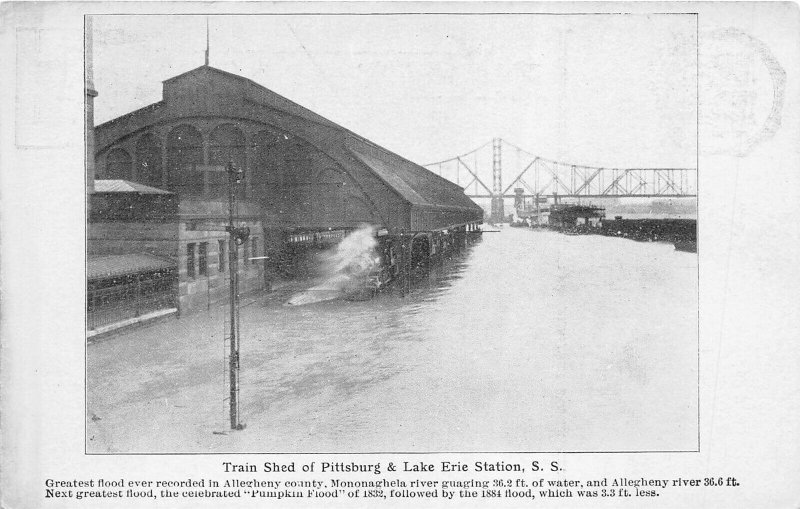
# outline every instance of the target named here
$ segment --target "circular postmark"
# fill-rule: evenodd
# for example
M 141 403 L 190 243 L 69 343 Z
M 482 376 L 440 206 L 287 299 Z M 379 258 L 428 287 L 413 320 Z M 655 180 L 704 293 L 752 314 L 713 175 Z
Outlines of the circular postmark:
M 737 28 L 725 27 L 701 34 L 700 45 L 699 76 L 700 130 L 701 136 L 700 145 L 701 153 L 708 155 L 721 154 L 743 157 L 749 154 L 756 146 L 772 137 L 780 127 L 785 91 L 786 73 L 765 43 Z

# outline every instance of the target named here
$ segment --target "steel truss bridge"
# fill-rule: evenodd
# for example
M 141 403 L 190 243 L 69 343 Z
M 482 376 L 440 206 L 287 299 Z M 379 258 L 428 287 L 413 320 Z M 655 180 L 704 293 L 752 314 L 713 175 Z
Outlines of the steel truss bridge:
M 423 165 L 428 169 L 464 188 L 467 195 L 472 198 L 492 198 L 492 219 L 498 219 L 503 217 L 503 198 L 534 197 L 539 201 L 546 196 L 574 198 L 617 198 L 621 197 L 658 198 L 696 197 L 696 168 L 608 168 L 574 164 L 552 160 L 538 156 L 500 138 L 496 138 L 471 151 L 446 160 Z M 503 186 L 504 160 L 507 167 L 511 165 L 514 178 L 507 185 Z M 491 177 L 491 187 L 486 183 Z

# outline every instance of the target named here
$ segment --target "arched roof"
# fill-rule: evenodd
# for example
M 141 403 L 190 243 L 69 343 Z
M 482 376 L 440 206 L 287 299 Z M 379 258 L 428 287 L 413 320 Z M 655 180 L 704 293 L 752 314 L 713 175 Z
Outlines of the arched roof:
M 463 193 L 463 188 L 315 113 L 246 78 L 208 66 L 202 66 L 164 81 L 163 100 L 96 126 L 96 148 L 99 154 L 119 140 L 158 124 L 173 123 L 182 119 L 217 117 L 246 120 L 268 125 L 303 139 L 336 161 L 355 178 L 365 170 L 370 172 L 410 206 L 427 209 L 446 209 L 461 216 L 464 222 L 481 220 L 483 210 Z

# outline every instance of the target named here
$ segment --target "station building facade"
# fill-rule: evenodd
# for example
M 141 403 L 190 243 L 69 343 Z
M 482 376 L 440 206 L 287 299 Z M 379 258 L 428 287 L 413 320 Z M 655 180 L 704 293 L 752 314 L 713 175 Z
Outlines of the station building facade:
M 273 279 L 292 275 L 288 244 L 313 234 L 316 240 L 341 238 L 342 233 L 367 223 L 392 235 L 414 232 L 466 231 L 476 229 L 484 216 L 481 208 L 465 196 L 462 188 L 245 78 L 205 65 L 164 81 L 162 100 L 95 127 L 94 187 L 89 228 L 90 265 L 92 256 L 146 254 L 174 261 L 178 309 L 186 311 L 225 297 L 226 232 L 213 230 L 228 223 L 227 164 L 243 171 L 242 183 L 237 186 L 237 225 L 249 228 L 250 236 L 240 249 L 241 292 L 267 287 Z M 175 210 L 159 214 L 121 215 L 101 203 L 125 203 L 119 182 L 144 190 L 134 194 L 151 208 L 154 196 L 168 196 Z

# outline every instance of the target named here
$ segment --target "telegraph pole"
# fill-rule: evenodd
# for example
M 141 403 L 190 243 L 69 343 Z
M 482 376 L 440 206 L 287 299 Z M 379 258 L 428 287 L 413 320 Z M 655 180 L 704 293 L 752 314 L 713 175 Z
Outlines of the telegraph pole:
M 243 178 L 243 172 L 235 167 L 231 161 L 224 167 L 228 177 L 228 224 L 223 226 L 218 223 L 212 224 L 195 223 L 191 222 L 187 224 L 187 229 L 197 231 L 224 231 L 229 233 L 228 250 L 230 320 L 230 327 L 228 331 L 230 343 L 229 360 L 229 389 L 230 417 L 231 429 L 242 430 L 246 426 L 239 422 L 239 410 L 238 406 L 240 358 L 239 303 L 238 252 L 238 246 L 247 241 L 250 231 L 248 227 L 237 227 L 235 223 L 236 217 L 236 210 L 237 190 Z
M 239 311 L 238 270 L 238 245 L 242 240 L 246 240 L 250 230 L 244 228 L 238 228 L 234 225 L 236 204 L 236 190 L 242 179 L 242 171 L 235 168 L 231 162 L 227 165 L 229 214 L 227 230 L 229 234 L 229 267 L 230 289 L 230 320 L 229 387 L 230 419 L 231 429 L 240 430 L 245 427 L 239 421 L 238 397 L 239 393 Z

